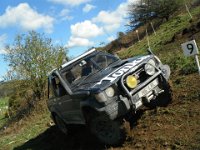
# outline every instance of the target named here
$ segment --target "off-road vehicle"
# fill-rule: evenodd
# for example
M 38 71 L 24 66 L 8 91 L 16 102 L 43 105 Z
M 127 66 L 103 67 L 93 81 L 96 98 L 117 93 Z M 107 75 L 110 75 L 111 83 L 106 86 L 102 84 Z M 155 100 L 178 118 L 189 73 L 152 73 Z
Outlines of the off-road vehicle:
M 105 52 L 92 49 L 78 57 L 61 65 L 61 67 L 53 70 L 49 75 L 48 82 L 49 99 L 47 103 L 53 119 L 55 123 L 61 131 L 67 134 L 68 132 L 68 125 L 80 124 L 84 124 L 88 126 L 93 134 L 103 143 L 113 145 L 120 143 L 123 139 L 123 135 L 124 131 L 120 127 L 122 119 L 131 112 L 135 112 L 142 106 L 152 107 L 161 106 L 166 106 L 170 101 L 170 90 L 168 82 L 170 74 L 170 69 L 167 65 L 163 65 L 159 59 L 150 50 L 148 55 L 138 56 L 123 60 L 120 59 L 116 56 Z M 158 98 L 159 95 L 164 95 L 165 97 Z

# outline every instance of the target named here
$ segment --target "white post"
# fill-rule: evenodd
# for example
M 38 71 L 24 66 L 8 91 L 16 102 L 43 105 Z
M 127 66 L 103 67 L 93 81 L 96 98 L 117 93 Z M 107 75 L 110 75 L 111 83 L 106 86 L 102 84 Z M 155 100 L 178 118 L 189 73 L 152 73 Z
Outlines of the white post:
M 150 23 L 154 33 L 156 36 L 156 31 L 155 30 L 152 22 Z
M 195 55 L 195 59 L 197 64 L 199 74 L 200 76 L 200 65 L 198 57 L 198 55 Z
M 148 30 L 146 28 L 146 33 L 148 45 L 149 49 L 150 47 L 150 43 L 149 39 Z
M 185 6 L 188 13 L 192 20 L 193 17 L 192 16 L 186 3 L 185 2 Z
M 140 42 L 139 33 L 138 35 L 138 30 L 136 30 L 137 37 L 139 42 Z

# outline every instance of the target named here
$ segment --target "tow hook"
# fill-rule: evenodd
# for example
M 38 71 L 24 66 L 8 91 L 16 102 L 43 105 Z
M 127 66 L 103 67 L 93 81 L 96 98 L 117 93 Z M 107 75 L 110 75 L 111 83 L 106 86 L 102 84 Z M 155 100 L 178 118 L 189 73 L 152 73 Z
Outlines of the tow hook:
M 164 92 L 164 90 L 161 90 L 157 93 L 160 94 Z

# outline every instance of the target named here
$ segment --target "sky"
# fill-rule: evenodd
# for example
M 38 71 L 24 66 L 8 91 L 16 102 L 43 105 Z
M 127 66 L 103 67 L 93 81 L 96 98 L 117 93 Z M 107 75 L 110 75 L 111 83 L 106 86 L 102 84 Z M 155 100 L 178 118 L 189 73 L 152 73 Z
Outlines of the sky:
M 44 33 L 46 37 L 52 38 L 53 43 L 62 45 L 68 48 L 68 56 L 75 57 L 83 53 L 88 49 L 92 47 L 98 47 L 102 45 L 102 44 L 106 44 L 115 39 L 116 39 L 118 31 L 125 32 L 128 28 L 124 25 L 128 24 L 127 14 L 128 6 L 129 4 L 138 1 L 136 0 L 1 0 L 0 3 L 0 80 L 2 80 L 2 76 L 4 76 L 9 69 L 8 62 L 4 62 L 3 56 L 5 53 L 4 49 L 5 45 L 12 45 L 14 42 L 14 38 L 19 34 L 25 34 L 29 31 L 33 30 L 40 33 Z

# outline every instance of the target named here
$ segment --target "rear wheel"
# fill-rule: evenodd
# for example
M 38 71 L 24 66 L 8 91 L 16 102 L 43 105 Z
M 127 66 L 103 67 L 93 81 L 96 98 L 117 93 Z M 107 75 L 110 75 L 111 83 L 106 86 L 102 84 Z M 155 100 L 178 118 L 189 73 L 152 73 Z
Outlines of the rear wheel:
M 56 125 L 59 129 L 61 131 L 65 134 L 67 135 L 68 134 L 68 130 L 66 125 L 64 121 L 59 117 L 56 115 L 55 116 L 55 123 Z
M 90 123 L 90 129 L 91 131 L 102 143 L 110 145 L 118 145 L 122 143 L 125 139 L 125 129 L 119 121 L 115 121 L 111 120 L 107 117 L 102 115 L 103 116 L 98 116 L 92 119 Z

